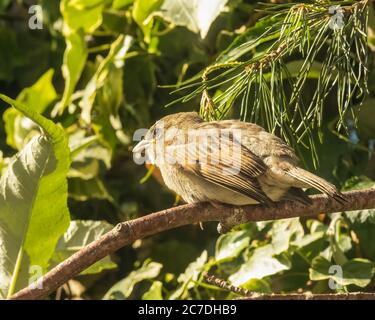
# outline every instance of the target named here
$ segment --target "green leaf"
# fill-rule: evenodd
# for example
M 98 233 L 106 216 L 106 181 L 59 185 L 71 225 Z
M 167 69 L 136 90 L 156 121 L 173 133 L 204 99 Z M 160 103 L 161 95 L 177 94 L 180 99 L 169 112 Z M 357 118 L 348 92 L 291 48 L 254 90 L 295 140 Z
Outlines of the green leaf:
M 360 251 L 363 255 L 363 257 L 367 258 L 373 261 L 375 260 L 375 223 L 360 223 L 358 222 L 351 226 L 353 230 L 357 236 L 359 240 Z
M 367 210 L 363 210 L 349 211 L 345 212 L 345 214 L 351 223 L 362 223 L 369 222 L 375 224 L 375 209 L 365 209 Z
M 100 141 L 96 135 L 86 137 L 86 132 L 87 131 L 74 127 L 69 128 L 74 130 L 69 137 L 69 145 L 71 150 L 72 164 L 68 174 L 68 178 L 79 178 L 87 180 L 95 178 L 98 176 L 101 163 L 103 163 L 107 169 L 111 167 L 111 159 L 112 153 L 110 148 Z
M 111 45 L 110 50 L 106 58 L 101 61 L 95 73 L 87 85 L 84 91 L 84 95 L 80 103 L 82 110 L 82 118 L 86 123 L 90 123 L 92 115 L 91 113 L 93 105 L 98 94 L 101 89 L 108 84 L 108 80 L 113 72 L 121 71 L 128 51 L 132 42 L 132 37 L 128 36 L 119 36 Z M 103 93 L 106 94 L 110 94 L 113 105 L 111 110 L 114 115 L 122 100 L 122 73 L 120 72 L 121 77 L 116 77 L 121 89 L 118 89 L 116 85 L 111 91 Z M 115 86 L 115 83 L 111 84 Z
M 164 0 L 135 0 L 134 2 L 132 14 L 134 21 L 137 23 L 144 33 L 146 42 L 150 42 L 150 34 L 152 27 L 153 22 L 151 18 L 153 13 L 163 4 Z
M 28 107 L 0 93 L 0 98 L 11 105 L 38 124 L 46 134 L 34 137 L 12 160 L 0 181 L 0 239 L 3 244 L 0 248 L 0 266 L 2 282 L 7 284 L 0 290 L 2 298 L 13 293 L 18 286 L 18 277 L 22 263 L 28 259 L 30 265 L 35 265 L 45 270 L 59 238 L 65 231 L 69 224 L 69 211 L 67 205 L 67 184 L 66 177 L 70 163 L 70 153 L 66 137 L 63 129 Z
M 160 15 L 166 20 L 178 26 L 184 26 L 196 33 L 200 33 L 201 39 L 206 37 L 212 23 L 219 15 L 223 11 L 228 0 L 182 0 L 178 1 L 172 0 L 165 0 L 161 10 Z
M 273 292 L 272 291 L 269 281 L 267 281 L 264 279 L 252 279 L 240 286 L 252 292 L 256 292 L 267 293 L 269 294 Z
M 193 262 L 189 264 L 184 273 L 180 274 L 177 280 L 181 284 L 179 288 L 174 292 L 173 291 L 172 295 L 168 298 L 172 300 L 177 299 L 183 299 L 186 293 L 190 288 L 194 287 L 194 281 L 197 281 L 200 275 L 204 271 L 207 261 L 208 255 L 205 249 L 200 256 Z
M 111 230 L 113 226 L 105 221 L 81 220 L 72 220 L 68 229 L 58 242 L 54 253 L 50 261 L 49 270 L 61 262 L 69 258 L 73 254 L 99 238 L 103 235 Z M 118 266 L 113 262 L 109 256 L 107 256 L 89 267 L 89 268 L 80 273 L 80 275 L 93 274 L 98 273 L 104 270 L 114 269 Z
M 371 261 L 364 259 L 355 259 L 348 261 L 344 264 L 342 266 L 338 265 L 334 265 L 324 258 L 319 256 L 314 259 L 309 271 L 311 280 L 317 281 L 331 279 L 339 285 L 344 286 L 355 284 L 354 285 L 364 288 L 370 283 L 374 273 L 374 265 Z
M 70 34 L 82 28 L 85 32 L 91 33 L 97 29 L 101 25 L 102 21 L 102 12 L 107 0 L 62 0 L 60 6 L 62 15 L 63 15 L 65 26 L 65 32 Z
M 234 259 L 249 245 L 250 241 L 251 234 L 246 230 L 242 231 L 236 231 L 230 232 L 219 237 L 216 244 L 215 257 L 216 262 L 220 263 L 224 261 Z
M 304 232 L 303 227 L 300 222 L 298 218 L 293 218 L 291 219 L 284 219 L 276 221 L 272 225 L 271 233 L 272 239 L 273 254 L 279 254 L 283 252 L 288 250 L 291 241 L 297 241 L 303 238 Z
M 135 1 L 133 0 L 114 0 L 112 4 L 112 8 L 117 9 L 119 9 L 127 6 L 133 3 Z
M 131 294 L 135 285 L 140 282 L 147 279 L 152 279 L 158 276 L 162 267 L 162 265 L 158 263 L 149 261 L 151 260 L 146 260 L 143 264 L 141 268 L 131 272 L 126 278 L 120 281 L 110 288 L 108 292 L 105 295 L 103 299 L 107 300 L 112 299 L 120 300 L 128 298 Z
M 255 249 L 248 259 L 241 266 L 238 272 L 235 273 L 230 276 L 229 279 L 232 284 L 236 286 L 240 286 L 246 283 L 252 279 L 261 279 L 267 276 L 275 274 L 281 272 L 281 271 L 290 269 L 291 265 L 290 262 L 285 255 L 274 256 L 274 248 L 269 244 Z
M 313 232 L 315 233 L 305 235 L 303 238 L 298 241 L 292 243 L 293 245 L 297 247 L 297 252 L 304 257 L 307 261 L 311 262 L 313 258 L 319 254 L 324 248 L 324 245 L 327 245 L 328 241 L 328 240 L 325 236 L 325 232 L 320 231 L 318 232 Z
M 375 209 L 368 209 L 366 210 L 360 210 L 348 211 L 344 213 L 352 224 L 362 224 L 366 222 L 375 223 Z M 359 177 L 355 176 L 346 181 L 344 185 L 343 190 L 347 191 L 352 190 L 359 190 L 375 188 L 375 182 L 365 176 L 361 176 Z
M 19 103 L 26 105 L 31 109 L 38 113 L 43 113 L 50 104 L 56 99 L 57 95 L 54 87 L 52 83 L 52 79 L 54 74 L 54 70 L 50 69 L 39 78 L 36 83 L 30 87 L 23 89 L 16 99 Z M 5 129 L 7 136 L 7 144 L 20 151 L 24 145 L 34 136 L 40 133 L 38 127 L 29 119 L 16 109 L 12 108 L 8 108 L 4 113 L 3 117 L 5 124 Z
M 163 284 L 159 281 L 154 281 L 151 286 L 149 290 L 145 293 L 143 294 L 142 299 L 143 300 L 163 300 L 162 291 Z
M 78 201 L 86 201 L 91 198 L 106 200 L 113 202 L 113 198 L 112 197 L 107 190 L 102 180 L 98 176 L 90 179 L 86 180 L 79 178 L 71 178 L 68 180 L 69 186 L 69 196 Z
M 85 65 L 88 53 L 82 32 L 77 31 L 68 35 L 66 38 L 66 48 L 64 54 L 62 69 L 62 73 L 65 80 L 65 86 L 63 96 L 61 101 L 55 107 L 52 113 L 53 116 L 56 116 L 57 114 L 61 115 L 65 109 L 71 102 L 71 98 L 72 94 L 81 75 L 83 69 Z
M 345 183 L 342 189 L 344 191 L 359 190 L 375 188 L 375 182 L 365 176 L 354 176 L 345 182 Z
M 84 91 L 84 94 L 79 104 L 82 109 L 81 117 L 84 122 L 92 125 L 98 136 L 102 138 L 112 149 L 122 132 L 121 122 L 118 117 L 118 110 L 123 100 L 123 70 L 124 62 L 127 57 L 127 53 L 131 45 L 133 38 L 129 36 L 119 36 L 111 45 L 110 50 L 106 58 L 101 61 L 96 72 L 89 82 Z M 96 116 L 92 117 L 95 110 Z

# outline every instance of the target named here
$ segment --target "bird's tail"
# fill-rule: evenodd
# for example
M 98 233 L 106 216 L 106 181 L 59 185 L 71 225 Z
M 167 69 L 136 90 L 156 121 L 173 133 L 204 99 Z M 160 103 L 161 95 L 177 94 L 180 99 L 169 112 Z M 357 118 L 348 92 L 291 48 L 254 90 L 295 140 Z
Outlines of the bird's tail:
M 287 171 L 288 175 L 308 186 L 316 189 L 323 193 L 324 193 L 333 198 L 337 201 L 341 203 L 345 203 L 347 201 L 341 193 L 337 190 L 335 186 L 324 179 L 317 176 L 301 168 L 297 167 L 293 167 Z

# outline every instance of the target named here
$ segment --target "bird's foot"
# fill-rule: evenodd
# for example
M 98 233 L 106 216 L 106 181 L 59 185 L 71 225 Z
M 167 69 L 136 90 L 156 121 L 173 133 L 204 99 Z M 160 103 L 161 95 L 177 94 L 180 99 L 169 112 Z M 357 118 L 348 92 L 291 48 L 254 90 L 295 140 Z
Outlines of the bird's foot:
M 224 234 L 230 231 L 235 225 L 229 221 L 231 219 L 224 219 L 220 221 L 217 227 L 217 230 L 219 234 Z M 222 210 L 224 209 L 228 210 L 233 211 L 233 206 L 223 203 L 215 201 L 210 201 L 210 203 L 214 208 Z

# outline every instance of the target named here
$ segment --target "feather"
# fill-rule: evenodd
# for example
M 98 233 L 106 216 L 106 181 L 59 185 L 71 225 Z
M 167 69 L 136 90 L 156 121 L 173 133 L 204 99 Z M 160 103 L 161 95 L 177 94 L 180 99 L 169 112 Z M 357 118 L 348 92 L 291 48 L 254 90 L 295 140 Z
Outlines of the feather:
M 287 174 L 291 176 L 297 180 L 306 184 L 310 187 L 313 187 L 321 192 L 326 194 L 333 198 L 337 201 L 341 203 L 348 202 L 343 196 L 336 188 L 334 185 L 319 177 L 301 168 L 297 167 L 293 167 L 286 171 Z

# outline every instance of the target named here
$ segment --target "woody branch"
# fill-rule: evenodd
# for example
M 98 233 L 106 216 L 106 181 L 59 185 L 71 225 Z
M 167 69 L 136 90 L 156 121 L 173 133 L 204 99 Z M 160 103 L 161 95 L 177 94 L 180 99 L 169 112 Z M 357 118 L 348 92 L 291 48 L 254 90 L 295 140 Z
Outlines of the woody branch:
M 200 222 L 219 221 L 222 226 L 222 230 L 226 230 L 233 226 L 248 222 L 282 219 L 296 217 L 310 217 L 322 212 L 327 213 L 375 208 L 375 189 L 355 191 L 343 193 L 348 202 L 340 203 L 323 195 L 311 196 L 312 204 L 307 206 L 299 203 L 286 201 L 279 202 L 272 208 L 259 205 L 251 205 L 240 207 L 226 207 L 216 208 L 207 203 L 187 204 L 153 213 L 136 219 L 120 223 L 110 231 L 61 263 L 51 270 L 35 283 L 21 290 L 11 297 L 11 299 L 41 299 L 54 291 L 66 282 L 96 262 L 124 246 L 132 243 L 136 240 L 168 230 L 183 226 Z

